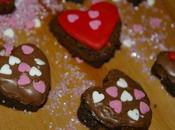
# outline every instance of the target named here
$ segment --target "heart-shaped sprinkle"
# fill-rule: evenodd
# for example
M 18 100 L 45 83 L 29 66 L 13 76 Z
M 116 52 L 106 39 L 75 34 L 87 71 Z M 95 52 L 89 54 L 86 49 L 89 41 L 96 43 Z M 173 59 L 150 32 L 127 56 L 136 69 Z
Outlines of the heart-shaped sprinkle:
M 95 19 L 96 18 L 100 15 L 99 11 L 91 10 L 87 12 L 89 13 L 88 14 L 91 19 Z
M 42 60 L 38 58 L 36 58 L 33 60 L 37 63 L 35 64 L 41 65 L 45 65 L 46 63 Z
M 22 61 L 20 59 L 14 56 L 10 56 L 9 59 L 9 64 L 12 66 L 16 64 L 18 64 Z
M 116 85 L 119 87 L 123 88 L 127 88 L 128 86 L 128 84 L 125 79 L 121 78 L 117 81 Z
M 115 101 L 110 101 L 109 105 L 112 109 L 113 108 L 116 113 L 120 113 L 122 109 L 122 105 L 121 101 L 117 100 L 113 100 Z
M 18 85 L 27 85 L 31 83 L 31 81 L 29 77 L 25 74 L 23 73 L 20 77 L 18 81 L 17 80 Z
M 12 70 L 11 70 L 9 65 L 7 64 L 5 64 L 1 67 L 0 72 L 1 74 L 10 75 L 12 74 Z
M 73 23 L 79 19 L 79 16 L 75 14 L 69 14 L 67 17 L 68 21 L 71 23 Z
M 36 76 L 40 77 L 42 74 L 42 73 L 38 68 L 34 67 L 32 67 L 29 72 L 30 76 Z
M 106 94 L 107 92 L 110 96 L 114 97 L 117 97 L 118 95 L 118 88 L 115 87 L 117 86 L 112 86 L 106 89 Z
M 169 52 L 168 55 L 169 59 L 173 61 L 175 61 L 175 52 Z
M 5 50 L 0 50 L 0 56 L 5 56 Z
M 94 91 L 92 95 L 92 98 L 94 103 L 98 103 L 104 100 L 105 97 L 104 94 L 97 92 L 99 91 Z
M 5 49 L 5 55 L 7 56 L 11 55 L 13 48 L 14 48 L 12 44 L 4 44 L 3 46 Z
M 133 109 L 135 110 L 129 110 L 128 113 L 127 113 L 130 118 L 136 121 L 138 121 L 140 116 L 138 109 Z
M 139 100 L 145 97 L 145 93 L 143 91 L 136 89 L 134 89 L 134 95 L 137 101 L 138 100 Z
M 140 102 L 140 110 L 142 114 L 145 114 L 150 111 L 150 107 L 145 103 L 144 102 Z
M 125 90 L 122 94 L 121 96 L 121 100 L 122 102 L 131 101 L 133 100 L 133 98 L 131 94 Z
M 21 72 L 29 72 L 31 68 L 30 65 L 27 64 L 23 62 L 18 66 L 18 71 Z
M 42 81 L 38 81 L 40 82 L 33 82 L 33 86 L 36 91 L 42 94 L 46 91 L 46 86 L 44 82 Z
M 25 45 L 24 44 L 21 48 L 24 54 L 28 55 L 32 53 L 34 50 L 31 46 Z
M 92 20 L 94 21 L 91 21 L 90 20 L 89 25 L 92 30 L 98 30 L 101 25 L 102 24 L 100 20 Z

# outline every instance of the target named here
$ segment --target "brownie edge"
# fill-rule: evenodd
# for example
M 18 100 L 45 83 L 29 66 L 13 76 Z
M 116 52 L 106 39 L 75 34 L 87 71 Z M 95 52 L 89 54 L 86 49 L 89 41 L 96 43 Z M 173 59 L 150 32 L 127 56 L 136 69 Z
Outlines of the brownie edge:
M 72 37 L 66 32 L 64 30 L 57 22 L 57 17 L 54 17 L 51 21 L 49 27 L 50 25 L 50 30 L 60 43 L 61 44 L 71 53 L 73 57 L 78 57 L 82 59 L 86 62 L 94 67 L 98 68 L 102 66 L 105 62 L 109 61 L 112 56 L 113 58 L 116 49 L 119 49 L 121 44 L 119 40 L 120 37 L 121 23 L 117 25 L 110 38 L 109 41 L 108 45 L 102 49 L 98 51 L 94 51 L 94 50 L 90 48 L 85 46 L 78 41 Z

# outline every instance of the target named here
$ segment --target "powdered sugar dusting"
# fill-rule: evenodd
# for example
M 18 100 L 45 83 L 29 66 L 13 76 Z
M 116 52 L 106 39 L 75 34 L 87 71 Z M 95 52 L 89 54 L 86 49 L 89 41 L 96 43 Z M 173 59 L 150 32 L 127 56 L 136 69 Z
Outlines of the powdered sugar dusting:
M 79 107 L 80 95 L 88 88 L 95 85 L 95 81 L 89 80 L 86 77 L 86 73 L 82 72 L 79 67 L 72 65 L 69 63 L 71 59 L 68 53 L 57 53 L 56 55 L 56 59 L 55 63 L 58 64 L 58 69 L 62 69 L 63 71 L 63 73 L 58 75 L 58 78 L 59 80 L 56 86 L 53 90 L 51 90 L 49 97 L 49 104 L 45 106 L 45 108 L 49 113 L 52 117 L 53 115 L 55 119 L 59 119 L 59 117 L 69 117 L 65 119 L 67 120 L 67 125 L 61 128 L 61 127 L 56 124 L 53 124 L 52 127 L 53 128 L 57 130 L 67 130 L 71 129 L 72 130 L 76 130 L 76 125 L 80 123 L 75 115 L 76 115 L 78 107 Z M 63 62 L 60 64 L 58 63 Z
M 170 36 L 170 34 L 167 34 L 168 31 L 164 31 L 167 30 L 170 32 L 175 33 L 173 28 L 174 26 L 170 17 L 166 15 L 163 11 L 157 7 L 151 7 L 147 8 L 147 4 L 145 3 L 142 4 L 136 9 L 132 7 L 127 5 L 125 1 L 121 1 L 117 3 L 120 9 L 120 11 L 122 15 L 122 20 L 124 21 L 124 25 L 122 29 L 121 41 L 122 41 L 124 49 L 125 47 L 129 48 L 128 53 L 127 55 L 133 58 L 137 63 L 142 65 L 142 71 L 147 74 L 148 74 L 148 76 L 151 80 L 155 79 L 150 75 L 151 64 L 149 64 L 154 62 L 157 55 L 160 51 L 171 49 L 174 50 L 175 46 L 174 49 L 171 45 L 171 48 L 168 47 L 167 40 Z M 140 11 L 146 12 L 141 14 L 140 14 Z M 127 15 L 128 12 L 131 12 L 130 15 Z M 152 13 L 152 16 L 148 15 Z M 171 26 L 172 30 L 169 29 Z

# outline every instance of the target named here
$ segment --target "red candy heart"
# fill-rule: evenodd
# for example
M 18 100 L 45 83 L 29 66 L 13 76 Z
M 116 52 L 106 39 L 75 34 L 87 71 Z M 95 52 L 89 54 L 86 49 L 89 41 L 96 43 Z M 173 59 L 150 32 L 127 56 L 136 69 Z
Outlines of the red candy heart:
M 169 59 L 173 61 L 175 61 L 175 52 L 169 52 L 168 55 Z
M 63 11 L 58 17 L 58 21 L 57 21 L 69 35 L 73 37 L 80 42 L 86 46 L 87 46 L 95 50 L 99 50 L 103 48 L 107 44 L 111 34 L 120 20 L 118 10 L 116 6 L 107 2 L 102 2 L 94 5 L 88 10 L 86 11 L 75 10 L 71 10 Z

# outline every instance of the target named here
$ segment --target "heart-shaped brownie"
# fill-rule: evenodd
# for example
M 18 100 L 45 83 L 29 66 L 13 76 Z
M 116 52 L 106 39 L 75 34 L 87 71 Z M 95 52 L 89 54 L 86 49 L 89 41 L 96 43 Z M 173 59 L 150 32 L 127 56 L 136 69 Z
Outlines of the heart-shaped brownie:
M 50 69 L 48 61 L 46 57 L 41 50 L 34 45 L 32 44 L 24 44 L 14 48 L 10 46 L 4 46 L 4 50 L 3 49 L 1 50 L 0 63 L 0 98 L 3 102 L 5 105 L 19 109 L 25 109 L 33 111 L 35 111 L 39 108 L 46 102 L 47 98 L 50 88 Z M 4 57 L 3 55 L 2 51 L 3 52 L 4 52 Z
M 125 129 L 144 130 L 148 130 L 148 129 L 150 125 L 152 116 L 152 112 L 150 106 L 150 102 L 146 94 L 139 84 L 133 80 L 125 74 L 124 73 L 117 70 L 111 70 L 104 80 L 103 85 L 103 87 L 94 87 L 90 88 L 87 90 L 82 94 L 81 103 L 80 107 L 78 111 L 78 116 L 81 122 L 88 126 L 90 129 L 99 130 L 103 129 L 106 130 L 111 129 L 109 130 L 118 129 Z
M 13 12 L 15 8 L 15 0 L 0 0 L 0 14 L 7 14 Z
M 83 0 L 66 0 L 66 2 L 72 2 L 79 3 L 83 3 L 85 1 Z
M 129 2 L 133 4 L 133 6 L 137 6 L 142 2 L 146 0 L 126 0 Z
M 69 35 L 73 37 L 84 45 L 96 50 L 99 50 L 106 46 L 109 39 L 113 31 L 116 26 L 120 21 L 119 14 L 117 9 L 115 5 L 104 2 L 103 3 L 99 3 L 92 6 L 89 10 L 85 11 L 77 10 L 70 10 L 62 12 L 58 17 L 58 22 Z
M 121 25 L 119 14 L 117 7 L 117 6 L 111 3 L 107 2 L 101 2 L 91 6 L 88 10 L 67 10 L 63 11 L 56 16 L 57 17 L 53 19 L 50 24 L 50 29 L 51 31 L 56 37 L 60 42 L 62 44 L 71 52 L 73 56 L 79 57 L 95 67 L 100 67 L 104 62 L 109 60 L 113 55 L 115 51 L 116 48 L 119 48 L 120 44 L 119 40 Z
M 165 87 L 168 92 L 174 97 L 175 97 L 175 52 L 171 51 L 169 52 L 161 52 L 158 54 L 157 59 L 153 66 L 151 72 L 152 70 L 152 74 L 158 77 L 161 81 L 161 82 Z

